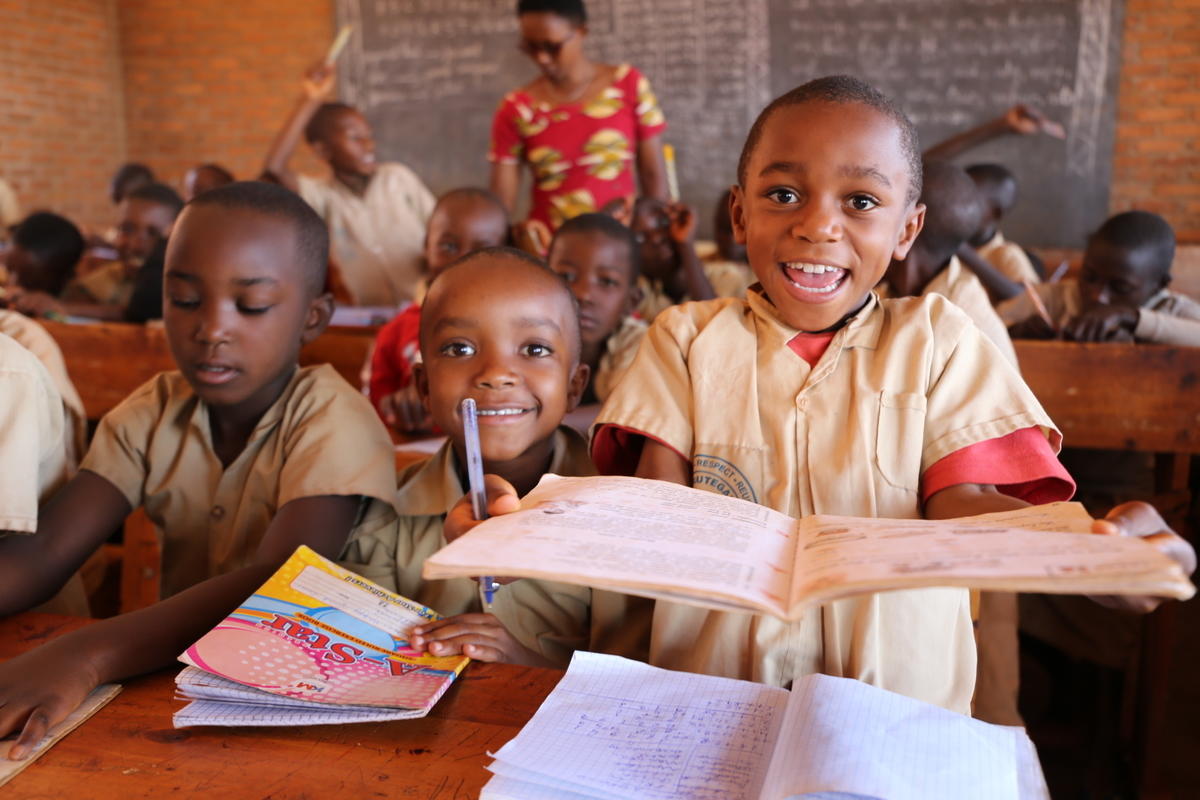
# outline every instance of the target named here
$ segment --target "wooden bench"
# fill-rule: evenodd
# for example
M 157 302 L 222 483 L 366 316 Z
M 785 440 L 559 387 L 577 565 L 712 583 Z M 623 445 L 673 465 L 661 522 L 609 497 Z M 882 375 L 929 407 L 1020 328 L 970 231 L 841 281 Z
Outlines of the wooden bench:
M 1019 363 L 1025 380 L 1063 434 L 1065 445 L 1072 448 L 1132 450 L 1156 455 L 1156 505 L 1174 529 L 1188 536 L 1186 516 L 1189 505 L 1189 467 L 1193 456 L 1200 453 L 1200 349 L 1149 345 L 1014 341 Z M 1148 617 L 1144 627 L 1134 687 L 1134 718 L 1126 723 L 1126 737 L 1137 754 L 1141 797 L 1161 797 L 1161 745 L 1176 605 L 1168 603 Z
M 89 420 L 99 419 L 136 388 L 159 372 L 176 369 L 166 341 L 165 330 L 160 326 L 116 323 L 76 324 L 42 321 L 62 349 L 69 374 L 81 396 Z M 359 387 L 361 370 L 374 338 L 374 328 L 332 328 L 301 350 L 300 360 L 302 366 L 329 362 L 352 386 Z

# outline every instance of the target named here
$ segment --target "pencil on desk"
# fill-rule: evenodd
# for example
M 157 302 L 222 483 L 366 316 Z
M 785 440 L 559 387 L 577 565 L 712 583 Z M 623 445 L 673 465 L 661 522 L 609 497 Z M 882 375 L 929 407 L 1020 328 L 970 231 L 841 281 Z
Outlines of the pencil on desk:
M 1028 281 L 1023 282 L 1024 289 L 1038 315 L 1047 323 L 1051 330 L 1057 334 L 1058 330 L 1042 300 L 1036 291 L 1032 283 Z
M 663 144 L 663 152 L 665 165 L 670 199 L 672 203 L 677 203 L 680 199 L 679 187 L 676 168 L 675 153 L 674 147 L 669 144 Z

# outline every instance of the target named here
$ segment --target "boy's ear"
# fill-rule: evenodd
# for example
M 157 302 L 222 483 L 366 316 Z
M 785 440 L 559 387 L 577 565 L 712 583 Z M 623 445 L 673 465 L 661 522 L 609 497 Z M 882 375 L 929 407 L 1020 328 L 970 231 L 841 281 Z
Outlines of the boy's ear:
M 741 186 L 736 184 L 730 187 L 730 218 L 734 240 L 739 244 L 746 245 L 746 224 L 744 216 L 744 194 Z
M 301 336 L 301 342 L 302 346 L 310 343 L 322 334 L 330 323 L 334 309 L 334 303 L 332 295 L 326 292 L 319 295 L 310 302 Z
M 590 374 L 590 366 L 580 361 L 575 367 L 568 381 L 567 408 L 568 413 L 577 408 L 589 382 Z
M 917 202 L 908 214 L 901 232 L 901 236 L 894 249 L 892 259 L 899 261 L 904 260 L 923 227 L 926 208 L 924 204 Z

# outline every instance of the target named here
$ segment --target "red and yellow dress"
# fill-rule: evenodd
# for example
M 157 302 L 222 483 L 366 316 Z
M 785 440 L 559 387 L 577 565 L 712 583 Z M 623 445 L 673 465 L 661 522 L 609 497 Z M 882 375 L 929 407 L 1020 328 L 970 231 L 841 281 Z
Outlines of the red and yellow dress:
M 615 198 L 636 193 L 637 181 L 635 171 L 638 142 L 660 135 L 666 128 L 665 118 L 647 79 L 634 66 L 619 65 L 612 83 L 592 100 L 554 106 L 534 100 L 527 92 L 520 90 L 505 95 L 493 119 L 489 162 L 512 164 L 528 163 L 533 171 L 534 183 L 530 218 L 542 221 L 554 230 L 571 217 L 597 210 Z

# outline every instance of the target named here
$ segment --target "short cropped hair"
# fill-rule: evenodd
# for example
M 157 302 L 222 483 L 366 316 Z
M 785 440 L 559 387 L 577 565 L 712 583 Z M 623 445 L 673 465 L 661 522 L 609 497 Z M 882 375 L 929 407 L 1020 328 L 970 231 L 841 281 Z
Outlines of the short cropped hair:
M 159 205 L 169 209 L 173 218 L 177 217 L 184 207 L 184 202 L 181 196 L 171 187 L 165 184 L 155 182 L 138 187 L 127 194 L 125 200 L 137 199 Z
M 1089 244 L 1094 241 L 1101 241 L 1117 247 L 1132 250 L 1146 249 L 1153 253 L 1155 266 L 1159 275 L 1168 276 L 1174 258 L 1176 243 L 1175 234 L 1170 224 L 1159 215 L 1147 211 L 1135 210 L 1111 216 L 1089 239 Z
M 114 174 L 110 182 L 110 198 L 114 204 L 121 202 L 131 190 L 139 186 L 155 182 L 155 176 L 149 167 L 141 163 L 129 162 L 120 166 Z
M 485 258 L 514 260 L 526 264 L 544 272 L 552 278 L 570 304 L 573 311 L 571 318 L 574 322 L 573 331 L 567 332 L 574 358 L 578 360 L 582 352 L 582 336 L 578 321 L 578 302 L 569 288 L 548 266 L 545 262 L 520 249 L 507 246 L 493 246 L 474 251 L 457 259 L 440 272 L 430 284 L 430 291 L 452 271 L 476 260 Z M 426 302 L 422 307 L 421 331 L 428 329 L 424 319 L 425 309 L 430 306 Z
M 738 162 L 737 176 L 740 186 L 745 186 L 749 161 L 762 136 L 767 121 L 778 109 L 814 102 L 866 105 L 890 118 L 900 130 L 902 148 L 910 173 L 910 184 L 907 196 L 909 202 L 915 201 L 922 192 L 921 152 L 917 130 L 905 113 L 889 98 L 861 79 L 846 75 L 835 75 L 816 79 L 791 90 L 772 101 L 757 117 L 747 137 Z
M 550 246 L 550 252 L 553 252 L 554 246 L 562 236 L 583 233 L 597 233 L 624 246 L 626 253 L 630 282 L 635 284 L 640 273 L 640 249 L 633 231 L 609 214 L 594 212 L 576 216 L 564 222 L 558 229 Z
M 261 181 L 239 181 L 200 194 L 188 203 L 188 207 L 214 207 L 233 210 L 245 210 L 281 219 L 289 223 L 295 231 L 297 255 L 301 261 L 309 291 L 315 296 L 324 291 L 329 257 L 329 234 L 325 221 L 298 195 L 281 186 Z
M 518 0 L 517 7 L 518 16 L 528 13 L 551 13 L 563 18 L 578 27 L 587 23 L 587 13 L 583 0 Z
M 56 295 L 61 293 L 71 278 L 85 248 L 85 241 L 79 229 L 67 218 L 48 212 L 34 212 L 13 228 L 12 236 L 13 244 L 19 247 L 35 259 L 40 268 L 41 288 L 48 293 Z
M 202 172 L 208 172 L 216 176 L 220 184 L 223 185 L 234 182 L 236 178 L 231 172 L 219 164 L 209 162 L 198 165 L 194 168 L 197 173 Z
M 340 102 L 327 102 L 318 107 L 304 129 L 305 140 L 310 144 L 326 140 L 331 134 L 338 117 L 346 113 L 361 113 L 353 106 Z
M 984 198 L 972 179 L 961 167 L 945 161 L 934 160 L 923 163 L 923 189 L 920 200 L 927 206 L 924 223 L 916 244 L 940 265 L 950 260 L 959 247 L 977 232 L 985 216 Z
M 1018 185 L 1015 176 L 1008 168 L 996 163 L 980 163 L 966 167 L 966 172 L 974 181 L 984 195 L 985 199 L 995 209 L 1005 214 L 1016 204 Z
M 461 198 L 465 199 L 469 198 L 481 201 L 490 206 L 500 215 L 504 218 L 506 226 L 511 220 L 508 209 L 496 194 L 487 189 L 472 186 L 455 188 L 447 191 L 437 198 L 435 209 L 452 200 Z

